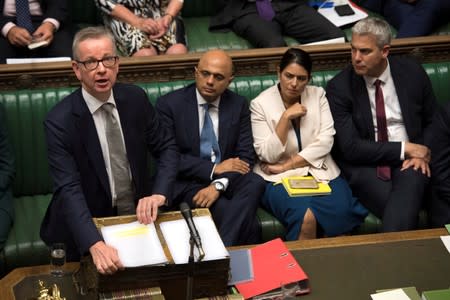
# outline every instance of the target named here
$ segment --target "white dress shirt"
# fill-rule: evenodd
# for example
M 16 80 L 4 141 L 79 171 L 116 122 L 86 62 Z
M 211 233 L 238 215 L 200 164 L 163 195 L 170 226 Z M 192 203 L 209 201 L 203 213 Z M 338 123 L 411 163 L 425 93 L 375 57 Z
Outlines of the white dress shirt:
M 5 16 L 16 17 L 16 11 L 15 0 L 4 0 L 3 15 Z M 42 16 L 43 14 L 39 1 L 35 0 L 29 0 L 30 10 L 30 14 L 33 16 Z M 7 22 L 1 29 L 2 35 L 6 38 L 8 34 L 12 27 L 17 25 L 12 22 Z M 55 26 L 55 30 L 58 30 L 60 26 L 60 22 L 53 18 L 45 18 L 42 23 L 46 22 L 50 22 Z
M 196 96 L 198 105 L 197 106 L 198 110 L 199 122 L 199 137 L 203 128 L 204 120 L 205 110 L 202 105 L 203 104 L 208 103 L 212 105 L 209 109 L 209 113 L 213 124 L 213 129 L 217 139 L 217 142 L 219 142 L 219 113 L 220 95 L 216 100 L 212 102 L 207 102 L 202 96 L 196 88 Z M 220 181 L 224 186 L 226 191 L 228 186 L 229 182 L 227 178 L 220 178 L 213 181 L 213 182 Z M 212 180 L 214 172 L 216 166 L 215 164 L 210 175 L 210 179 Z M 212 152 L 211 157 L 211 161 L 214 162 L 216 158 L 214 152 Z
M 376 114 L 375 93 L 376 89 L 374 84 L 377 79 L 381 80 L 381 88 L 383 93 L 387 126 L 388 140 L 395 142 L 402 142 L 400 157 L 400 159 L 404 160 L 404 144 L 409 140 L 404 123 L 399 101 L 392 76 L 391 74 L 389 62 L 388 65 L 383 73 L 377 78 L 374 77 L 364 76 L 364 78 L 369 97 L 372 115 L 374 130 L 375 128 L 375 138 L 377 141 L 377 130 L 378 132 Z

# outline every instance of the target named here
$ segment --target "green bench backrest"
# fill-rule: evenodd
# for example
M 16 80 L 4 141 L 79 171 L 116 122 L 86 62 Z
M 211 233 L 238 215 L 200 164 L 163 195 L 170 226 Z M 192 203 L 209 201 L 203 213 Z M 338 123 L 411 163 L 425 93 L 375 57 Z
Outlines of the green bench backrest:
M 218 0 L 186 0 L 183 4 L 183 9 L 182 7 L 181 15 L 184 17 L 208 17 L 214 14 L 215 12 L 215 2 Z
M 8 129 L 16 158 L 16 177 L 14 185 L 14 193 L 15 197 L 43 194 L 48 194 L 52 192 L 52 186 L 49 174 L 43 125 L 43 121 L 47 113 L 54 104 L 76 88 L 56 88 L 52 89 L 25 90 L 0 92 L 0 102 L 5 106 Z M 277 79 L 276 75 L 265 75 L 262 76 L 236 77 L 230 85 L 230 89 L 244 96 L 248 99 L 254 99 L 260 92 L 276 83 Z M 425 64 L 424 66 L 431 79 L 436 96 L 441 103 L 450 100 L 450 61 L 445 63 Z M 138 85 L 145 89 L 152 104 L 160 96 L 187 85 L 193 81 L 186 80 L 173 82 L 157 83 L 138 83 Z M 321 71 L 313 73 L 311 84 L 324 87 L 327 82 L 339 71 Z

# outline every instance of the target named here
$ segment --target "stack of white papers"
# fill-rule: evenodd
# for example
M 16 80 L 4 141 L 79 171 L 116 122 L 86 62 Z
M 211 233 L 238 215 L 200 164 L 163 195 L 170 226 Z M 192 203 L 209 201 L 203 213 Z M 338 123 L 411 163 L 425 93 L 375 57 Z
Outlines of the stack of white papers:
M 141 224 L 136 221 L 131 223 L 114 225 L 102 227 L 101 231 L 106 244 L 110 245 L 118 250 L 119 257 L 122 263 L 126 267 L 133 267 L 147 265 L 159 264 L 168 262 L 160 242 L 158 238 L 154 223 L 146 225 Z
M 357 6 L 350 1 L 346 0 L 347 1 L 340 1 L 339 5 L 346 4 L 350 5 L 353 10 L 355 14 L 347 16 L 339 16 L 335 11 L 334 7 L 329 7 L 319 8 L 317 11 L 325 17 L 336 26 L 339 27 L 356 22 L 367 17 L 368 15 L 367 13 Z M 337 3 L 334 4 L 337 5 Z
M 133 267 L 168 263 L 168 259 L 165 254 L 158 236 L 154 223 L 146 225 L 135 222 L 101 227 L 101 230 L 105 243 L 117 249 L 121 261 L 125 267 Z M 190 251 L 190 245 L 189 243 L 190 235 L 188 227 L 184 219 L 168 221 L 158 223 L 175 264 L 182 264 L 188 262 Z M 229 256 L 212 219 L 210 216 L 195 216 L 193 220 L 199 233 L 205 255 L 203 261 L 222 259 Z M 194 246 L 194 251 L 195 261 L 198 261 L 198 250 Z
M 18 64 L 33 63 L 37 63 L 56 62 L 67 61 L 71 61 L 71 58 L 69 57 L 53 57 L 49 58 L 7 58 L 6 61 L 7 64 Z
M 190 250 L 190 245 L 189 243 L 190 235 L 188 227 L 184 219 L 178 219 L 180 220 L 169 221 L 160 223 L 160 227 L 172 256 L 173 260 L 177 264 L 187 263 L 189 258 Z M 220 259 L 227 257 L 228 253 L 218 233 L 214 223 L 210 216 L 199 216 L 197 217 L 193 217 L 193 220 L 201 238 L 203 249 L 205 253 L 204 261 Z M 194 250 L 195 261 L 198 261 L 198 252 L 195 247 Z

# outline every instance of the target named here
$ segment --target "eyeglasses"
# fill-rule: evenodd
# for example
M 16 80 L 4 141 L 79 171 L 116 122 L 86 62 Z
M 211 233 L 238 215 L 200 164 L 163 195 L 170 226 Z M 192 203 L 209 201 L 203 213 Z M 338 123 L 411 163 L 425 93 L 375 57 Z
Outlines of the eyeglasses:
M 99 60 L 91 59 L 89 59 L 85 61 L 80 61 L 76 60 L 77 63 L 84 65 L 84 67 L 88 70 L 95 70 L 98 66 L 100 62 L 102 63 L 104 67 L 110 68 L 115 66 L 117 62 L 118 58 L 118 56 L 107 56 Z
M 225 76 L 221 74 L 213 73 L 210 72 L 205 70 L 198 70 L 196 67 L 195 69 L 199 75 L 205 79 L 207 79 L 211 77 L 212 76 L 217 81 L 223 81 L 225 78 Z

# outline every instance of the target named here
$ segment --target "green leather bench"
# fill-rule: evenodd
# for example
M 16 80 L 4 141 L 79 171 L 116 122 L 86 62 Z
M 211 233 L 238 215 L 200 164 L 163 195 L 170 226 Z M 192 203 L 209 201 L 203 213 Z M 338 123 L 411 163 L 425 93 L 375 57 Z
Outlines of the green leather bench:
M 250 49 L 254 47 L 247 41 L 232 32 L 210 32 L 208 29 L 210 16 L 215 13 L 215 0 L 190 0 L 184 2 L 183 8 L 181 14 L 184 21 L 189 52 L 202 52 L 210 49 L 219 48 L 225 50 L 233 50 Z M 72 15 L 74 26 L 74 31 L 89 25 L 97 25 L 102 23 L 102 19 L 92 0 L 77 0 L 71 2 Z M 437 30 L 434 34 L 438 35 L 446 34 L 450 34 L 450 22 Z M 300 44 L 295 39 L 288 37 L 284 37 L 288 46 L 296 45 Z M 351 28 L 347 26 L 344 30 L 347 40 L 351 40 Z M 392 28 L 395 37 L 396 30 Z M 369 15 L 376 15 L 376 14 L 369 12 Z
M 6 112 L 6 121 L 9 131 L 16 158 L 16 177 L 13 188 L 15 211 L 15 222 L 4 249 L 0 254 L 0 276 L 16 267 L 32 265 L 45 264 L 49 262 L 48 249 L 39 237 L 40 225 L 51 197 L 52 186 L 48 168 L 43 123 L 46 114 L 54 104 L 74 90 L 77 87 L 60 87 L 48 89 L 31 89 L 0 92 L 0 102 L 4 105 Z M 440 102 L 450 101 L 450 61 L 446 62 L 423 64 L 432 81 L 433 87 Z M 231 83 L 230 88 L 240 94 L 252 99 L 258 95 L 261 91 L 276 83 L 276 75 L 264 75 L 262 76 L 238 77 Z M 262 227 L 263 237 L 265 241 L 278 237 L 284 237 L 284 227 L 272 216 L 260 208 L 257 215 Z M 159 83 L 137 83 L 146 90 L 150 99 L 153 103 L 161 95 L 189 84 L 190 80 Z M 380 221 L 370 214 L 365 221 L 354 233 L 371 233 L 380 231 Z M 322 86 L 338 72 L 336 71 L 321 71 L 313 73 L 312 84 Z M 426 224 L 422 215 L 422 227 Z

